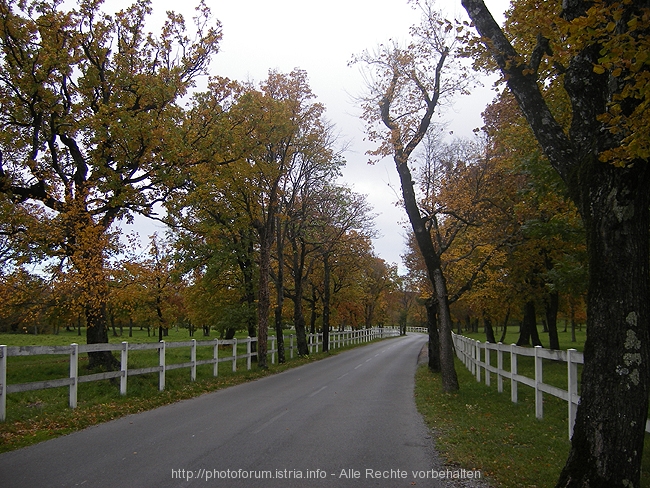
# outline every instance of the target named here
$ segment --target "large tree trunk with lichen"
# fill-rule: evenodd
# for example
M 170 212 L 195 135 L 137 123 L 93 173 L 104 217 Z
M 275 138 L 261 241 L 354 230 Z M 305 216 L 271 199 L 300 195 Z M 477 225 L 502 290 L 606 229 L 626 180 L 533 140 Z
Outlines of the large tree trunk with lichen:
M 585 175 L 590 182 L 582 209 L 586 224 L 589 259 L 589 289 L 587 303 L 587 339 L 585 344 L 581 399 L 577 414 L 570 454 L 557 486 L 568 487 L 600 487 L 623 486 L 621 480 L 629 480 L 629 486 L 639 486 L 640 469 L 648 407 L 650 356 L 649 332 L 650 291 L 648 261 L 649 249 L 648 241 L 650 193 L 647 165 L 625 170 L 594 161 L 591 175 Z
M 481 0 L 462 0 L 463 5 L 507 80 L 508 85 L 551 164 L 564 180 L 585 224 L 589 262 L 589 287 L 587 303 L 587 337 L 585 345 L 581 395 L 568 459 L 557 483 L 557 487 L 638 487 L 640 483 L 641 461 L 648 406 L 650 364 L 650 273 L 649 269 L 650 187 L 650 171 L 648 158 L 614 164 L 602 162 L 599 157 L 622 142 L 601 123 L 600 115 L 606 112 L 608 102 L 620 95 L 618 81 L 612 73 L 598 73 L 593 69 L 599 62 L 601 47 L 597 41 L 588 42 L 572 57 L 564 75 L 564 87 L 571 104 L 571 126 L 567 134 L 548 108 L 538 85 L 536 72 L 544 48 L 544 39 L 540 38 L 538 56 L 526 64 L 500 29 Z M 564 0 L 562 16 L 567 20 L 585 19 L 592 3 L 581 0 Z M 621 6 L 623 16 L 649 3 L 636 1 Z M 640 101 L 622 100 L 630 108 Z

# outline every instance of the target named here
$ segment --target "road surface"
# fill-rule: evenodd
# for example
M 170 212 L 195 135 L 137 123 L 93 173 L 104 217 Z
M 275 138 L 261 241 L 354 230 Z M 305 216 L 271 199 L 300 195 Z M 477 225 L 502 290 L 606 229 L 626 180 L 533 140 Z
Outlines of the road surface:
M 4 487 L 204 487 L 399 487 L 403 486 L 438 487 L 460 486 L 439 478 L 464 475 L 444 469 L 434 450 L 433 441 L 415 406 L 413 396 L 414 376 L 418 354 L 427 338 L 422 334 L 411 334 L 407 336 L 374 343 L 268 377 L 139 414 L 126 417 L 19 450 L 0 455 L 0 485 Z

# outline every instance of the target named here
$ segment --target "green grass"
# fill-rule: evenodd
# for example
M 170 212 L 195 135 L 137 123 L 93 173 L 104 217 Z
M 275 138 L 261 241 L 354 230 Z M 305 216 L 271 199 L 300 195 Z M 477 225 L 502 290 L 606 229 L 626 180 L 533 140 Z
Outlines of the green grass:
M 490 387 L 485 385 L 483 373 L 480 384 L 460 361 L 456 359 L 456 369 L 460 384 L 460 392 L 443 393 L 439 375 L 431 374 L 425 365 L 417 370 L 415 395 L 418 409 L 435 433 L 438 450 L 449 463 L 467 469 L 481 470 L 492 486 L 538 488 L 553 487 L 567 458 L 570 447 L 568 436 L 567 403 L 550 395 L 544 395 L 544 419 L 537 419 L 535 414 L 534 390 L 522 384 L 518 389 L 518 404 L 513 404 L 510 399 L 510 381 L 504 378 L 503 393 L 498 393 L 494 373 Z M 544 363 L 544 381 L 566 389 L 566 364 Z M 646 446 L 643 461 L 641 486 L 650 488 L 650 435 L 646 434 Z M 534 378 L 532 358 L 522 358 L 518 362 L 518 372 Z M 580 343 L 570 343 L 570 332 L 568 338 L 569 346 L 582 351 L 584 343 L 584 332 Z M 510 356 L 504 353 L 504 369 L 510 369 Z M 484 334 L 466 334 L 484 342 Z M 560 332 L 561 347 L 565 347 L 567 342 Z M 491 364 L 496 365 L 496 355 L 493 351 Z
M 68 387 L 9 394 L 7 398 L 7 421 L 0 424 L 0 452 L 10 451 L 130 414 L 137 413 L 227 387 L 276 373 L 314 361 L 356 346 L 349 346 L 324 353 L 316 353 L 300 359 L 294 349 L 294 359 L 290 358 L 288 337 L 285 342 L 287 362 L 281 365 L 269 364 L 268 370 L 260 370 L 254 363 L 250 371 L 246 371 L 246 359 L 238 360 L 236 373 L 232 372 L 231 361 L 219 363 L 219 376 L 214 378 L 212 365 L 197 366 L 197 378 L 195 382 L 190 381 L 189 368 L 167 371 L 165 376 L 166 382 L 164 391 L 158 391 L 158 373 L 128 377 L 127 395 L 121 396 L 119 390 L 119 380 L 104 380 L 78 384 L 77 409 L 68 408 Z M 69 377 L 69 355 L 44 356 L 8 357 L 8 384 Z M 32 335 L 0 334 L 0 343 L 12 346 L 29 345 L 68 345 L 73 342 L 85 343 L 85 336 L 78 337 L 76 333 L 63 332 L 58 335 Z M 158 351 L 129 351 L 129 369 L 158 365 Z M 166 349 L 166 364 L 188 362 L 190 347 Z M 147 337 L 146 331 L 134 330 L 134 337 L 111 338 L 111 342 L 157 342 L 157 336 Z M 165 340 L 169 342 L 185 341 L 189 339 L 187 331 L 177 331 L 171 330 Z M 197 359 L 212 357 L 212 347 L 197 347 Z M 83 366 L 87 358 L 85 354 L 79 357 L 79 374 L 88 373 Z M 225 345 L 220 357 L 232 356 L 232 345 Z M 198 333 L 194 337 L 197 341 L 213 339 Z M 245 353 L 245 345 L 238 345 L 238 354 Z
M 583 351 L 586 334 L 585 328 L 583 325 L 582 330 L 576 329 L 576 342 L 571 342 L 571 331 L 563 332 L 563 326 L 558 328 L 558 336 L 560 345 L 560 349 L 565 350 L 573 348 L 581 352 Z M 512 344 L 516 343 L 519 337 L 519 328 L 510 326 L 505 337 L 504 344 Z M 482 342 L 486 341 L 485 333 L 481 330 L 479 333 L 463 332 L 463 335 Z M 539 333 L 540 339 L 544 347 L 549 347 L 548 334 L 544 333 L 540 329 Z M 498 341 L 501 336 L 501 329 L 495 331 L 495 336 Z
M 567 378 L 567 364 L 543 358 L 543 383 L 568 391 Z M 584 331 L 576 331 L 577 342 L 571 342 L 571 332 L 564 333 L 559 331 L 560 348 L 564 350 L 572 348 L 582 352 L 586 336 Z M 532 379 L 535 379 L 535 366 L 533 357 L 517 355 L 517 373 Z M 519 336 L 516 328 L 507 334 L 504 344 L 515 344 Z M 503 369 L 509 372 L 511 368 L 511 359 L 509 353 L 503 352 Z M 463 333 L 466 337 L 485 342 L 485 335 L 481 333 Z M 497 367 L 497 351 L 490 351 L 490 365 Z M 510 396 L 510 381 L 504 378 L 504 394 Z M 578 391 L 580 391 L 580 383 L 582 371 L 582 365 L 578 365 Z M 540 331 L 540 338 L 544 346 L 548 346 L 548 339 Z M 520 384 L 518 388 L 518 393 L 530 389 L 530 387 Z M 492 387 L 496 388 L 496 374 L 491 374 Z M 481 381 L 485 382 L 484 371 L 481 371 Z M 482 361 L 485 358 L 482 352 Z
M 7 384 L 23 383 L 69 377 L 69 355 L 42 355 L 40 356 L 26 356 L 8 357 Z M 40 345 L 68 345 L 74 342 L 85 343 L 85 336 L 80 337 L 75 333 L 53 335 L 0 334 L 0 344 L 11 346 Z M 129 351 L 128 362 L 128 368 L 132 369 L 158 366 L 158 350 L 147 350 L 145 351 Z M 165 360 L 168 365 L 190 361 L 190 346 L 184 347 L 167 348 L 165 354 Z M 111 343 L 120 342 L 124 340 L 130 343 L 153 343 L 158 342 L 157 335 L 147 336 L 146 330 L 142 331 L 137 330 L 132 337 L 111 337 Z M 197 353 L 197 360 L 212 358 L 213 353 L 213 346 L 199 347 L 202 342 L 216 337 L 203 337 L 201 332 L 193 337 L 198 342 Z M 165 337 L 165 342 L 175 342 L 188 341 L 190 338 L 186 330 L 170 330 L 169 336 Z M 88 356 L 80 353 L 79 362 L 79 375 L 90 374 L 86 367 Z M 230 357 L 232 353 L 232 345 L 222 345 L 219 354 L 220 358 Z M 219 366 L 220 374 L 232 369 L 232 362 L 222 362 Z M 246 353 L 246 344 L 237 344 L 237 354 L 242 355 Z M 238 359 L 237 364 L 237 369 L 246 368 L 246 359 Z M 288 338 L 285 341 L 286 356 L 290 356 Z M 200 367 L 212 372 L 212 366 L 207 365 Z M 247 336 L 240 334 L 237 338 L 242 339 Z M 294 356 L 298 352 L 294 347 Z M 132 381 L 129 377 L 129 389 Z M 184 369 L 187 375 L 190 370 Z M 114 354 L 119 358 L 119 352 Z

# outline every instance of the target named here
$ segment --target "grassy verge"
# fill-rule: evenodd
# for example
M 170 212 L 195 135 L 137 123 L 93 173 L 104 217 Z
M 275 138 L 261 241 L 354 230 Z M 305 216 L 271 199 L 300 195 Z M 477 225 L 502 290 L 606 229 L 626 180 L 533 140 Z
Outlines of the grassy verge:
M 437 446 L 442 456 L 451 464 L 456 464 L 464 468 L 481 470 L 494 487 L 513 487 L 540 488 L 553 487 L 567 458 L 570 447 L 568 438 L 567 407 L 565 402 L 548 395 L 544 396 L 544 418 L 540 420 L 535 417 L 534 394 L 531 388 L 520 385 L 517 405 L 510 402 L 510 382 L 504 379 L 504 393 L 498 393 L 494 379 L 490 387 L 478 382 L 458 359 L 456 367 L 461 387 L 459 392 L 449 394 L 443 393 L 439 375 L 431 374 L 425 364 L 419 367 L 416 376 L 415 398 L 418 408 L 428 425 L 435 433 Z M 650 436 L 646 434 L 646 448 L 644 453 L 642 481 L 641 486 L 650 488 Z
M 584 347 L 584 343 L 586 338 L 586 332 L 584 327 L 581 329 L 576 329 L 576 342 L 572 342 L 570 331 L 564 332 L 562 327 L 558 331 L 558 336 L 560 347 L 560 349 L 565 350 L 572 348 L 582 352 Z M 503 342 L 505 344 L 513 344 L 517 342 L 519 338 L 519 327 L 509 327 Z M 465 332 L 461 335 L 483 342 L 486 342 L 486 336 L 482 330 L 476 333 Z M 544 347 L 549 347 L 548 335 L 540 331 L 540 339 Z M 498 341 L 501 337 L 501 331 L 500 329 L 494 333 Z
M 165 391 L 158 391 L 158 374 L 151 374 L 129 377 L 127 395 L 123 396 L 119 394 L 119 381 L 106 380 L 79 384 L 77 409 L 68 408 L 68 387 L 11 394 L 7 398 L 7 421 L 0 424 L 0 452 L 5 452 L 70 433 L 97 424 L 135 413 L 141 412 L 276 373 L 333 355 L 356 346 L 352 345 L 325 353 L 316 353 L 306 357 L 290 359 L 288 349 L 286 364 L 270 364 L 267 371 L 260 370 L 254 364 L 250 372 L 246 370 L 245 359 L 238 363 L 238 371 L 233 374 L 230 362 L 220 363 L 219 374 L 216 378 L 212 376 L 212 365 L 197 366 L 197 381 L 191 382 L 188 369 L 167 371 Z M 38 381 L 50 378 L 66 377 L 69 366 L 68 356 L 29 356 L 8 358 L 8 383 Z M 11 345 L 65 345 L 75 341 L 76 333 L 68 333 L 55 336 L 35 336 L 0 334 L 0 343 Z M 143 351 L 141 355 L 129 355 L 129 367 L 139 367 L 157 361 L 157 351 Z M 148 337 L 145 332 L 123 340 L 131 342 L 156 342 L 158 337 Z M 171 332 L 167 342 L 187 340 L 187 331 Z M 225 353 L 232 350 L 230 345 Z M 168 353 L 179 349 L 169 349 Z M 178 353 L 187 355 L 188 351 Z

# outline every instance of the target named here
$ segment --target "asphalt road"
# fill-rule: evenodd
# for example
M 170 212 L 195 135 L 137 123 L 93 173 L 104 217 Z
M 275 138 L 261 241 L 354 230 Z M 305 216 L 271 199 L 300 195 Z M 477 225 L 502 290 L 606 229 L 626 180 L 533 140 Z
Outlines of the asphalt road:
M 455 486 L 439 480 L 442 466 L 434 450 L 433 441 L 415 406 L 413 396 L 414 375 L 418 354 L 427 338 L 422 334 L 411 335 L 378 342 L 275 375 L 147 412 L 126 417 L 23 449 L 0 455 L 0 486 L 5 487 L 197 487 L 346 487 Z

